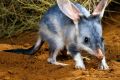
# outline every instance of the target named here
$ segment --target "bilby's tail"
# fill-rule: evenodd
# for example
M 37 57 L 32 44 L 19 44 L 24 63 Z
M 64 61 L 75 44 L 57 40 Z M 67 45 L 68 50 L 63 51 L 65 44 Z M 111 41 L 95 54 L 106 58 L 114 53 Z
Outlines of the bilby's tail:
M 0 51 L 7 52 L 18 53 L 31 55 L 34 54 L 40 49 L 44 42 L 41 38 L 38 38 L 37 42 L 35 43 L 36 44 L 31 47 L 27 49 L 16 49 L 4 50 L 0 50 Z

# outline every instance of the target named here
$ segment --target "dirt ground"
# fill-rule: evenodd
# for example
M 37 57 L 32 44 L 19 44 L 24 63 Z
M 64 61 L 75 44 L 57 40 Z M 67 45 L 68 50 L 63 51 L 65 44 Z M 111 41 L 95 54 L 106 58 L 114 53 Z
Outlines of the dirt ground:
M 59 61 L 64 63 L 68 63 L 69 65 L 65 67 L 53 65 L 47 63 L 48 51 L 48 47 L 46 42 L 42 47 L 37 53 L 37 54 L 32 56 L 30 55 L 16 54 L 14 53 L 0 52 L 0 80 L 119 80 L 120 78 L 120 23 L 117 23 L 117 24 L 111 21 L 107 21 L 107 22 L 104 26 L 103 30 L 104 34 L 103 33 L 105 40 L 106 44 L 106 54 L 108 65 L 110 66 L 110 70 L 104 71 L 98 69 L 98 63 L 99 63 L 95 57 L 90 57 L 92 56 L 87 55 L 90 60 L 85 60 L 86 70 L 79 70 L 74 68 L 74 63 L 72 59 L 68 56 L 66 56 L 62 55 L 58 56 Z M 22 34 L 17 37 L 17 36 L 12 37 L 8 39 L 9 38 L 4 38 L 0 39 L 0 50 L 18 48 L 27 48 L 33 45 L 35 42 L 37 38 L 37 32 L 30 31 L 26 31 L 26 32 Z M 117 19 L 117 21 L 120 21 L 120 16 L 118 15 L 117 17 L 113 17 Z

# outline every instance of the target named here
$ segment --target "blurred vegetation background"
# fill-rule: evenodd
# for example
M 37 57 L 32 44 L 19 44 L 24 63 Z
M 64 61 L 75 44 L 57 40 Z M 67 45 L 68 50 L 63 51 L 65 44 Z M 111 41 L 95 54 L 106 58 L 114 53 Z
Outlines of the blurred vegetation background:
M 29 30 L 33 30 L 37 31 L 38 29 L 38 23 L 41 17 L 45 12 L 50 7 L 56 3 L 55 1 L 57 0 L 0 0 L 0 38 L 5 36 L 9 37 L 14 35 L 19 34 L 25 31 Z M 101 0 L 72 0 L 70 1 L 78 2 L 82 4 L 84 6 L 91 12 L 92 12 L 92 11 L 98 3 Z M 120 4 L 120 0 L 109 0 L 113 2 L 110 4 L 114 6 L 114 2 L 116 6 Z M 109 9 L 108 8 L 106 12 L 120 12 L 120 11 L 116 11 L 112 10 L 114 11 L 110 10 L 113 8 Z

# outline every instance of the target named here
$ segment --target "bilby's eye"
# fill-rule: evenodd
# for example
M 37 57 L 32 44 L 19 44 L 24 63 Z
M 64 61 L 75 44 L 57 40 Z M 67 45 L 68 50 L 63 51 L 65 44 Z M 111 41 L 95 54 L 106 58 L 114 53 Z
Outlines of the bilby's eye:
M 101 39 L 102 43 L 104 40 L 103 36 Z
M 85 43 L 89 43 L 90 39 L 87 37 L 85 37 L 84 42 Z

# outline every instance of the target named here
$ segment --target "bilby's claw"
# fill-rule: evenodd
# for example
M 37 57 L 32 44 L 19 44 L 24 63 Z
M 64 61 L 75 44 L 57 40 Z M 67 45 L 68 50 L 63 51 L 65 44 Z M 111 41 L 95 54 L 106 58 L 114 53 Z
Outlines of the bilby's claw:
M 68 64 L 57 62 L 56 62 L 52 64 L 63 66 L 67 66 Z
M 52 64 L 64 66 L 67 66 L 69 64 L 65 64 L 63 63 L 57 62 L 54 60 L 50 58 L 48 58 L 48 62 Z

